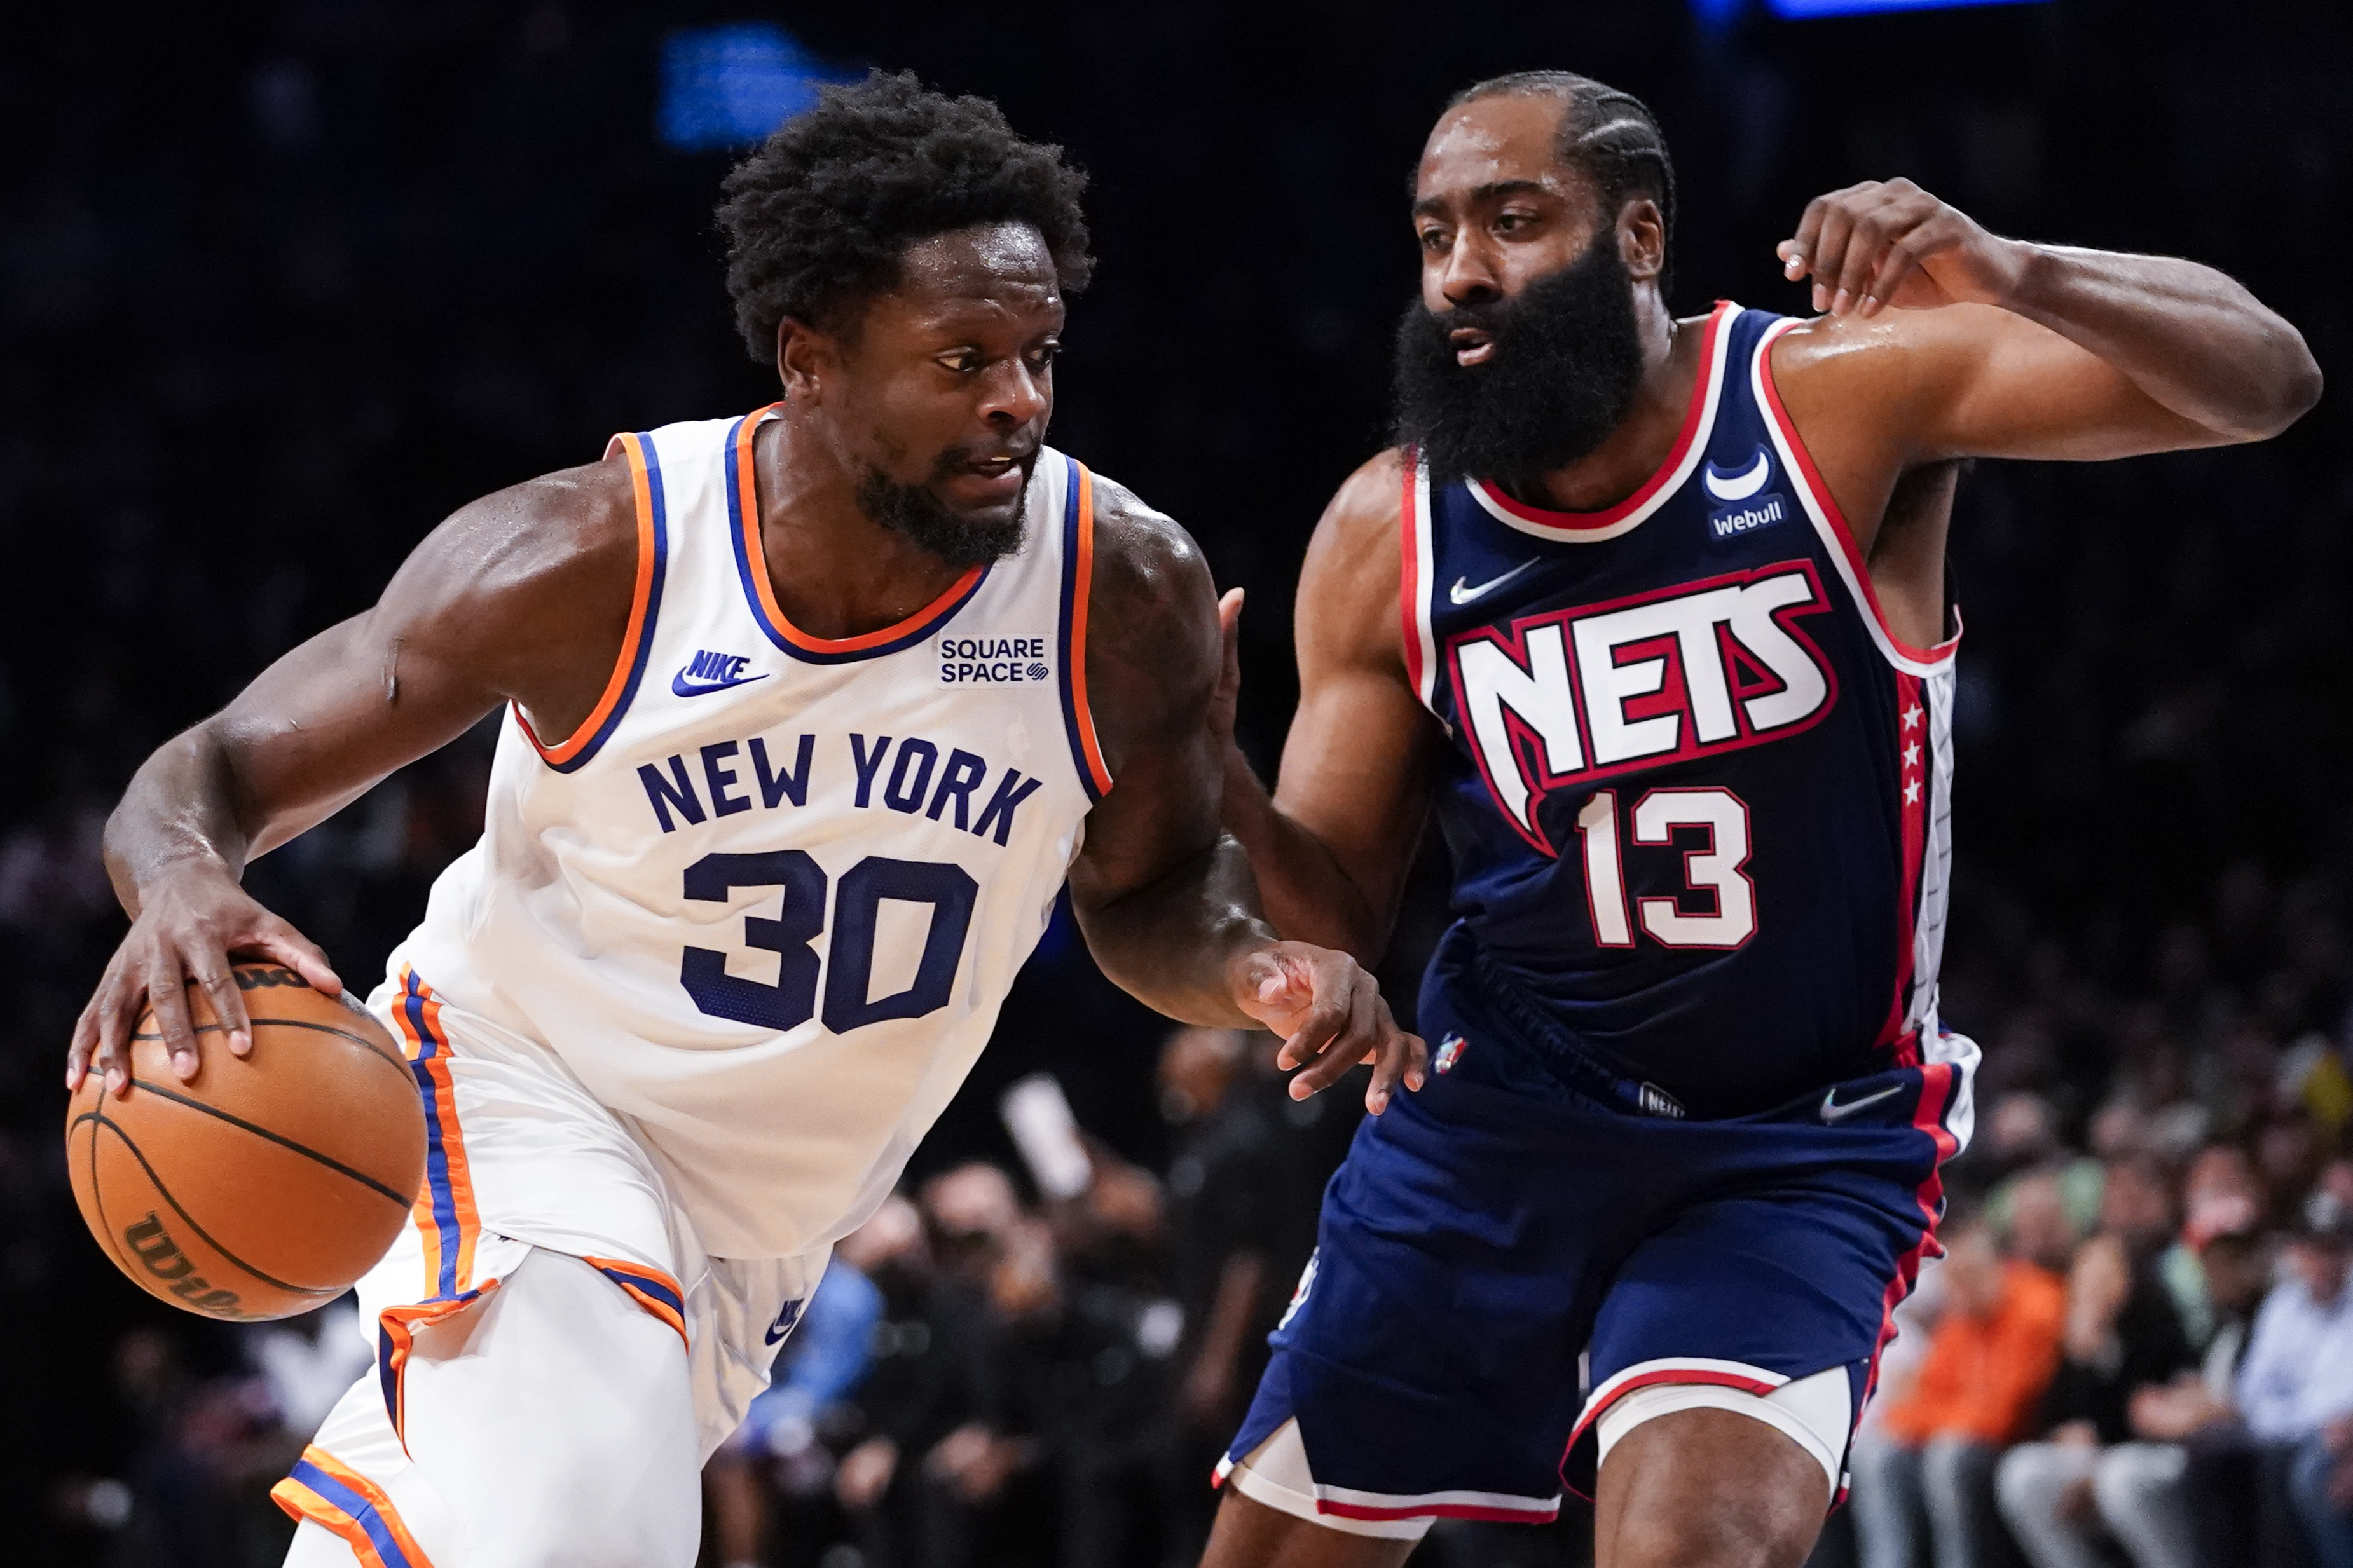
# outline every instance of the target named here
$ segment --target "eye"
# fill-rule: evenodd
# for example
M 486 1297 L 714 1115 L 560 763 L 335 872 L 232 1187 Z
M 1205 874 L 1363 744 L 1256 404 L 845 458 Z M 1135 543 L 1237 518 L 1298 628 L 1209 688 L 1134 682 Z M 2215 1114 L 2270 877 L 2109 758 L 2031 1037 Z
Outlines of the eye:
M 969 348 L 960 348 L 935 356 L 935 363 L 952 373 L 965 374 L 976 372 L 980 368 L 982 358 L 978 351 Z
M 1432 226 L 1419 230 L 1418 237 L 1421 247 L 1426 252 L 1436 253 L 1445 250 L 1451 244 L 1451 238 L 1442 227 Z
M 1509 234 L 1535 226 L 1537 221 L 1535 215 L 1525 212 L 1506 211 L 1499 216 L 1495 222 L 1494 226 L 1498 232 Z
M 1059 357 L 1062 348 L 1058 342 L 1039 346 L 1029 356 L 1032 370 L 1041 372 L 1050 369 Z

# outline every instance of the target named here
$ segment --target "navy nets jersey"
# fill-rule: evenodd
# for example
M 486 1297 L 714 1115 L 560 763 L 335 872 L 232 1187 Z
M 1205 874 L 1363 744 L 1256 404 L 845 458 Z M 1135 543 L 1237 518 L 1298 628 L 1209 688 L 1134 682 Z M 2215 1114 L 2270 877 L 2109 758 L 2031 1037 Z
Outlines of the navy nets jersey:
M 1794 321 L 1721 302 L 1704 323 L 1701 373 L 1677 443 L 1657 474 L 1621 505 L 1577 515 L 1526 507 L 1484 481 L 1435 489 L 1409 462 L 1401 531 L 1404 635 L 1409 677 L 1447 731 L 1435 784 L 1438 814 L 1454 859 L 1457 923 L 1443 951 L 1538 1037 L 1600 1069 L 1641 1109 L 1670 1115 L 1742 1115 L 1917 1057 L 1921 1036 L 1933 1036 L 1947 881 L 1954 640 L 1928 649 L 1906 646 L 1887 628 L 1852 533 L 1799 440 L 1771 383 L 1769 347 Z

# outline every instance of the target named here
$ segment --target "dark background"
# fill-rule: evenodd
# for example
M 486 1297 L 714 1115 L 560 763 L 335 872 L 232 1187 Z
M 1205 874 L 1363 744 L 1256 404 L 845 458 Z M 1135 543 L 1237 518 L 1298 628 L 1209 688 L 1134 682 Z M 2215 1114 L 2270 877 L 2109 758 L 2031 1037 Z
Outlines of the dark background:
M 1452 89 L 1501 69 L 1567 66 L 1638 92 L 1663 119 L 1682 178 L 1676 307 L 1695 313 L 1715 297 L 1799 311 L 1771 252 L 1814 193 L 1905 173 L 2003 233 L 2191 256 L 2229 269 L 2301 327 L 2329 373 L 2353 375 L 2344 278 L 2353 248 L 2353 13 L 2329 3 L 2081 0 L 1867 19 L 1703 26 L 1669 0 L 1399 7 L 1365 4 L 686 6 L 356 0 L 203 7 L 132 3 L 15 7 L 0 37 L 0 528 L 11 570 L 0 637 L 0 1051 L 1 1534 L 40 1561 L 92 1550 L 44 1524 L 59 1477 L 110 1473 L 129 1417 L 108 1384 L 107 1349 L 126 1325 L 168 1319 L 100 1260 L 67 1199 L 58 1142 L 64 1038 L 121 926 L 95 860 L 101 817 L 137 761 L 301 637 L 364 606 L 410 545 L 459 503 L 538 472 L 595 459 L 611 431 L 744 411 L 774 394 L 731 330 L 710 211 L 729 155 L 670 152 L 653 135 L 660 40 L 675 26 L 767 16 L 839 68 L 880 64 L 997 99 L 1025 134 L 1060 142 L 1091 171 L 1099 281 L 1072 309 L 1052 438 L 1188 525 L 1225 584 L 1249 587 L 1244 732 L 1271 766 L 1291 710 L 1290 600 L 1302 546 L 1324 498 L 1382 439 L 1388 328 L 1414 284 L 1403 184 L 1431 117 Z M 1982 464 L 1963 481 L 1952 559 L 1966 622 L 1948 1019 L 1987 1042 L 1989 1088 L 2031 1086 L 2079 1125 L 2150 1051 L 2230 1078 L 2306 1037 L 2343 1044 L 2353 765 L 2353 437 L 2342 392 L 2269 447 L 2079 468 Z M 252 883 L 365 988 L 439 866 L 477 832 L 485 751 L 471 742 L 419 765 L 253 872 Z M 1150 1074 L 1160 1026 L 1106 987 L 1058 934 L 1008 1006 L 1000 1039 L 916 1166 L 1004 1150 L 993 1100 L 1013 1076 L 1050 1065 L 1089 1127 L 1147 1166 L 1166 1155 Z M 2219 1045 L 2168 1037 L 2140 1005 L 2187 984 L 2232 1008 Z

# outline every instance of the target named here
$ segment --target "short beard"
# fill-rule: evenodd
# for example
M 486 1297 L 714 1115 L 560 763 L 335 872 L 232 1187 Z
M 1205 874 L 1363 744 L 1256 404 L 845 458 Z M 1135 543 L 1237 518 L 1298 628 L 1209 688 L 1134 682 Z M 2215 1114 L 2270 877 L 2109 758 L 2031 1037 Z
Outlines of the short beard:
M 1629 277 L 1611 234 L 1604 231 L 1580 258 L 1529 285 L 1520 297 L 1431 312 L 1418 300 L 1408 308 L 1397 329 L 1394 380 L 1395 433 L 1398 443 L 1417 449 L 1436 484 L 1488 478 L 1520 489 L 1591 453 L 1615 430 L 1630 406 L 1644 370 L 1643 348 Z M 1495 344 L 1492 359 L 1468 367 L 1458 363 L 1449 334 L 1466 326 L 1490 332 Z
M 860 482 L 857 498 L 860 509 L 875 522 L 902 535 L 924 552 L 957 569 L 985 566 L 1018 552 L 1025 542 L 1026 502 L 1033 457 L 1022 465 L 1023 484 L 1008 517 L 992 522 L 975 520 L 955 510 L 941 500 L 931 486 L 953 477 L 967 461 L 970 455 L 958 447 L 943 453 L 928 482 L 902 484 L 876 468 L 868 468 Z

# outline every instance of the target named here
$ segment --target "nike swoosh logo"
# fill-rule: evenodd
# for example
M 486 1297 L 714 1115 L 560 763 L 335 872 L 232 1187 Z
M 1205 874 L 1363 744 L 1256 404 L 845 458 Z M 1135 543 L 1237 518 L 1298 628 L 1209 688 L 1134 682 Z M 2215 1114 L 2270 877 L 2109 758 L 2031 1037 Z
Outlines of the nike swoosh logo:
M 701 681 L 690 683 L 682 668 L 672 677 L 671 689 L 674 694 L 682 697 L 691 697 L 724 689 L 765 679 L 770 672 L 714 681 Z
M 1859 1100 L 1844 1104 L 1837 1104 L 1835 1088 L 1826 1093 L 1820 1110 L 1820 1120 L 1827 1123 L 1841 1121 L 1875 1103 L 1902 1092 L 1902 1085 L 1891 1087 Z
M 1702 477 L 1703 486 L 1710 496 L 1720 501 L 1731 502 L 1748 499 L 1762 489 L 1769 476 L 1770 461 L 1761 447 L 1756 452 L 1753 465 L 1739 473 L 1726 474 L 1711 463 L 1704 465 Z
M 1474 586 L 1466 586 L 1465 579 L 1459 576 L 1448 591 L 1451 604 L 1459 606 L 1471 602 L 1520 575 L 1538 563 L 1537 560 L 1532 559 L 1500 575 Z
M 799 1320 L 804 1300 L 795 1300 L 786 1303 L 765 1334 L 765 1344 L 776 1345 L 790 1333 Z

